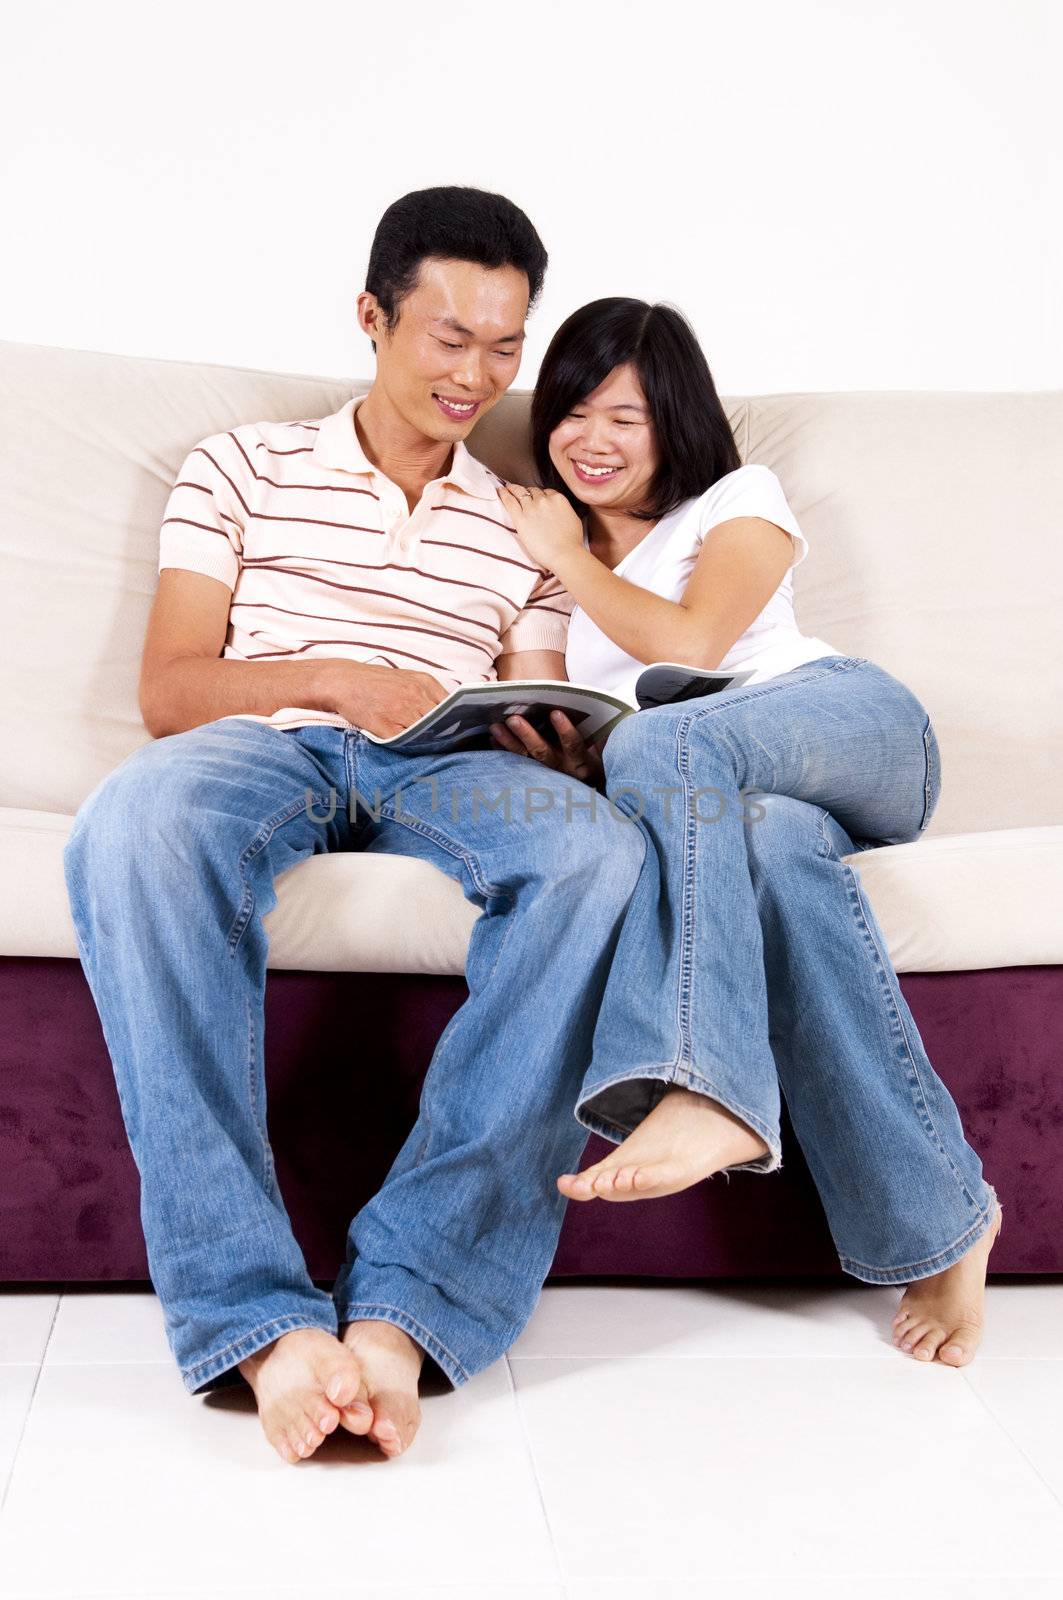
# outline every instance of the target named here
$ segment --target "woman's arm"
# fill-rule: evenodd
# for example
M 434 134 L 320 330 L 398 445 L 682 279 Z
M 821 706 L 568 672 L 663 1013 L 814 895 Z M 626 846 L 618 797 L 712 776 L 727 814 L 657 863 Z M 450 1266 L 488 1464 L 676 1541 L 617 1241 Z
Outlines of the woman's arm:
M 509 653 L 496 658 L 496 673 L 499 681 L 515 679 L 549 679 L 567 681 L 564 651 L 530 650 Z
M 624 652 L 645 663 L 663 660 L 714 669 L 774 595 L 794 557 L 791 534 L 763 518 L 736 517 L 713 527 L 700 552 L 680 602 L 667 601 L 613 573 L 583 546 L 582 525 L 566 497 L 554 491 L 522 491 L 521 498 L 503 489 L 518 537 L 533 558 L 552 570 L 585 613 Z

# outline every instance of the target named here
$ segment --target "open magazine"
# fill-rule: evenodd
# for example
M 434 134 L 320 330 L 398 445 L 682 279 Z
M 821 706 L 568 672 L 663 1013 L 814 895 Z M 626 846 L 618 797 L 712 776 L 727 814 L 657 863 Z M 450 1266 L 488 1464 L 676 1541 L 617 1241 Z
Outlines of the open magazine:
M 555 680 L 512 680 L 462 686 L 402 732 L 384 740 L 366 731 L 366 737 L 383 746 L 416 754 L 495 748 L 489 726 L 515 714 L 523 717 L 552 743 L 557 743 L 556 731 L 549 719 L 551 710 L 561 709 L 588 743 L 603 740 L 618 722 L 639 710 L 705 696 L 745 683 L 752 675 L 752 670 L 728 672 L 704 669 L 672 663 L 655 663 L 646 667 L 635 683 L 635 703 L 595 687 Z

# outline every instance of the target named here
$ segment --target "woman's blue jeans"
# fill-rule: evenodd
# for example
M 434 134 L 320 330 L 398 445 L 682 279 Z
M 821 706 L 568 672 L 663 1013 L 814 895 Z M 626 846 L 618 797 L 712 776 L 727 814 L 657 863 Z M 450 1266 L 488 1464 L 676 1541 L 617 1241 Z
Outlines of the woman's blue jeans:
M 78 811 L 63 859 L 79 954 L 99 1012 L 141 1185 L 141 1216 L 151 1276 L 185 1386 L 193 1394 L 241 1381 L 238 1363 L 293 1329 L 379 1318 L 403 1328 L 428 1351 L 455 1385 L 500 1357 L 528 1321 L 553 1258 L 565 1206 L 555 1176 L 578 1165 L 588 1134 L 573 1115 L 611 957 L 645 855 L 644 835 L 622 815 L 588 811 L 586 786 L 501 750 L 426 758 L 397 755 L 354 731 L 316 725 L 287 731 L 240 719 L 223 719 L 143 745 L 100 783 Z M 313 854 L 354 849 L 421 857 L 455 878 L 482 912 L 473 929 L 465 973 L 470 995 L 440 1038 L 424 1085 L 419 1117 L 381 1189 L 351 1223 L 345 1264 L 330 1296 L 310 1280 L 278 1187 L 266 1125 L 263 1025 L 268 939 L 261 920 L 276 905 L 274 878 Z M 349 1018 L 351 1057 L 359 1050 L 359 1017 Z
M 611 968 L 577 1112 L 587 1127 L 616 1142 L 635 1128 L 672 1084 L 710 1096 L 751 1127 L 769 1147 L 767 1156 L 729 1169 L 771 1173 L 780 1166 L 780 1090 L 822 1202 L 843 1270 L 869 1283 L 906 1283 L 942 1271 L 966 1253 L 996 1215 L 996 1193 L 983 1179 L 981 1160 L 965 1139 L 956 1105 L 931 1066 L 858 876 L 841 857 L 878 845 L 916 841 L 932 818 L 940 793 L 940 752 L 926 709 L 900 681 L 867 659 L 826 656 L 769 681 L 629 716 L 611 734 L 603 752 L 611 804 L 637 819 L 650 845 Z

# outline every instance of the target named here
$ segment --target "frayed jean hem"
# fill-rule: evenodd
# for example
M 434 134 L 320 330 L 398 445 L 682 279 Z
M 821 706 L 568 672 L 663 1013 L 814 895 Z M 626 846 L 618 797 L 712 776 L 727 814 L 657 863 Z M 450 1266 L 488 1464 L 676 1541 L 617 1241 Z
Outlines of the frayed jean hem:
M 995 1189 L 988 1187 L 992 1203 L 979 1214 L 978 1220 L 958 1239 L 934 1256 L 905 1266 L 887 1269 L 876 1268 L 839 1254 L 841 1268 L 848 1274 L 871 1284 L 887 1285 L 899 1283 L 906 1284 L 933 1276 L 945 1270 L 963 1257 L 988 1230 L 995 1217 L 999 1202 Z
M 190 1367 L 181 1369 L 182 1380 L 188 1392 L 194 1395 L 247 1381 L 237 1370 L 239 1363 L 287 1333 L 299 1329 L 319 1329 L 336 1335 L 337 1328 L 299 1314 L 289 1314 L 260 1325 L 229 1345 Z
M 424 1349 L 442 1370 L 454 1388 L 458 1388 L 468 1381 L 471 1375 L 450 1351 L 427 1329 L 404 1310 L 393 1306 L 368 1303 L 353 1303 L 337 1310 L 340 1324 L 358 1321 L 375 1320 L 385 1321 L 399 1328 Z

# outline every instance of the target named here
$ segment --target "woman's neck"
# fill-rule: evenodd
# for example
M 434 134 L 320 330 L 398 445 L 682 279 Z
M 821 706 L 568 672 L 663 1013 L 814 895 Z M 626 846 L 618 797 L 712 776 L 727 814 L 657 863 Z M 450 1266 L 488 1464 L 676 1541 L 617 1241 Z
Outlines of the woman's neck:
M 636 518 L 623 511 L 598 510 L 590 507 L 586 519 L 590 552 L 612 571 L 650 532 L 656 524 Z

